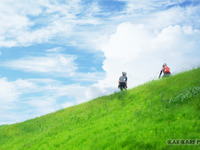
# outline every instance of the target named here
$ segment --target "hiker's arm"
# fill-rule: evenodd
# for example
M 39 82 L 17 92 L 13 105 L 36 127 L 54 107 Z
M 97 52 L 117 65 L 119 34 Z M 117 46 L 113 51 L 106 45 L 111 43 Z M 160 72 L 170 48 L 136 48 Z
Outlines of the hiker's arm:
M 162 73 L 162 70 L 161 70 L 159 75 L 159 79 Z
M 127 89 L 127 76 L 126 78 L 126 82 L 125 80 L 126 86 Z

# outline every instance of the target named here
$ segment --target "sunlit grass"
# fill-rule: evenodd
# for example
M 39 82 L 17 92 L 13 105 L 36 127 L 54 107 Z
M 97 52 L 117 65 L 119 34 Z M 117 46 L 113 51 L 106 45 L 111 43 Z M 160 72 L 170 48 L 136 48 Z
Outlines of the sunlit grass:
M 163 149 L 198 149 L 200 146 L 196 145 L 167 145 L 167 139 L 200 139 L 200 96 L 199 92 L 200 82 L 200 69 L 195 69 L 188 72 L 183 73 L 160 80 L 155 80 L 145 84 L 129 90 L 98 98 L 86 103 L 75 106 L 50 114 L 21 123 L 0 127 L 0 150 L 25 149 L 89 149 Z

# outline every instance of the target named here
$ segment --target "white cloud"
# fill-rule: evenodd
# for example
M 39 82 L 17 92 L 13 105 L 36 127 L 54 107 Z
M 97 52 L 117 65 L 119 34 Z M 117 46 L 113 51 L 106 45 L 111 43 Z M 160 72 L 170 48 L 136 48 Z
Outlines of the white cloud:
M 80 33 L 81 31 L 75 32 L 77 25 L 96 25 L 100 23 L 97 18 L 93 17 L 92 12 L 98 11 L 98 6 L 94 7 L 87 12 L 84 13 L 84 16 L 78 17 L 77 14 L 81 14 L 85 11 L 80 0 L 76 0 L 63 2 L 46 0 L 44 1 L 37 1 L 31 0 L 28 2 L 24 0 L 19 1 L 7 0 L 2 0 L 0 4 L 0 18 L 1 22 L 0 27 L 0 36 L 1 34 L 0 43 L 0 47 L 26 46 L 36 43 L 50 42 L 53 39 L 66 39 L 64 40 L 70 43 L 73 42 L 72 37 L 74 37 L 74 34 Z M 52 41 L 55 42 L 55 40 Z
M 32 110 L 28 111 L 32 113 L 34 117 L 44 115 L 48 113 L 54 112 L 55 111 L 59 109 L 59 107 L 57 103 L 56 102 L 56 98 L 54 97 L 50 97 L 53 95 L 49 96 L 51 95 L 45 95 L 47 96 L 30 97 L 29 100 L 24 103 L 24 105 L 27 105 Z M 42 88 L 44 87 L 39 87 Z M 45 92 L 47 92 L 46 90 Z
M 105 74 L 102 72 L 98 72 L 94 71 L 96 72 L 85 72 L 87 73 L 76 72 L 73 76 L 73 80 L 78 81 L 84 81 L 95 82 L 99 80 L 103 79 Z
M 0 81 L 1 85 L 0 90 L 0 124 L 7 123 L 12 123 L 24 121 L 24 120 L 36 117 L 50 113 L 62 108 L 64 108 L 84 102 L 96 97 L 102 95 L 102 91 L 98 87 L 92 86 L 82 86 L 78 84 L 72 84 L 66 85 L 60 81 L 47 78 L 41 79 L 30 79 L 22 80 L 24 79 L 19 79 L 15 81 L 9 81 L 5 78 L 1 78 Z
M 167 4 L 170 2 L 168 1 L 151 0 L 137 0 L 133 1 L 129 0 L 120 0 L 123 1 L 127 2 L 127 8 L 126 12 L 131 13 L 143 13 L 148 12 L 153 9 L 154 9 L 159 6 L 161 7 L 162 6 L 165 4 Z
M 45 73 L 49 73 L 58 76 L 69 76 L 73 75 L 77 68 L 75 62 L 73 61 L 77 58 L 76 57 L 71 55 L 57 54 L 48 54 L 47 56 L 33 57 L 35 56 L 29 57 L 27 57 L 16 60 L 9 61 L 2 64 L 3 66 L 8 67 L 14 69 L 21 70 L 27 72 L 34 72 Z
M 67 102 L 61 105 L 63 106 L 61 107 L 66 108 L 74 105 L 74 103 L 72 102 Z
M 163 29 L 159 32 L 148 28 L 148 26 L 143 24 L 137 25 L 139 24 L 123 23 L 118 26 L 116 33 L 111 36 L 109 42 L 101 49 L 104 53 L 106 58 L 103 64 L 103 68 L 106 73 L 106 78 L 99 82 L 99 86 L 109 87 L 115 89 L 117 88 L 117 82 L 120 75 L 122 71 L 126 71 L 128 74 L 128 86 L 132 87 L 139 84 L 144 83 L 144 82 L 158 77 L 161 67 L 164 62 L 168 63 L 168 64 L 172 71 L 172 73 L 181 71 L 185 69 L 189 69 L 194 67 L 200 65 L 200 61 L 199 59 L 200 55 L 199 51 L 200 47 L 199 37 L 200 39 L 200 30 L 196 30 L 191 27 L 184 26 L 182 27 L 178 25 L 174 26 L 169 26 Z
M 58 47 L 54 48 L 46 50 L 46 52 L 52 53 L 52 52 L 56 53 L 60 52 L 64 50 L 62 47 Z
M 43 115 L 57 110 L 63 107 L 61 106 L 67 106 L 63 104 L 68 103 L 67 100 L 61 104 L 58 104 L 58 98 L 68 96 L 73 98 L 77 98 L 81 96 L 82 95 L 79 95 L 84 93 L 77 94 L 76 90 L 80 90 L 84 88 L 85 87 L 81 87 L 78 85 L 67 85 L 67 86 L 60 83 L 60 81 L 49 79 L 29 79 L 27 80 L 19 79 L 15 81 L 9 81 L 5 78 L 1 78 L 0 81 L 1 86 L 0 89 L 0 124 L 3 124 L 3 122 L 10 123 L 16 122 L 23 121 L 30 118 Z M 77 102 L 73 102 L 74 105 Z
M 35 91 L 37 89 L 37 85 L 33 82 L 26 80 L 19 79 L 15 81 L 9 81 L 5 78 L 1 78 L 0 81 L 1 86 L 0 87 L 0 96 L 1 94 L 0 100 L 0 104 L 6 106 L 6 105 L 3 104 L 6 103 L 12 104 L 7 106 L 9 106 L 10 106 L 16 102 L 18 101 L 21 94 L 25 94 L 30 92 L 31 90 L 32 92 Z
M 143 22 L 143 24 L 148 24 L 150 29 L 151 28 L 158 30 L 161 30 L 171 25 L 191 26 L 195 28 L 199 28 L 198 25 L 200 23 L 199 19 L 199 15 L 197 15 L 199 12 L 200 7 L 198 4 L 197 6 L 179 7 L 172 7 L 172 8 L 161 11 L 157 11 L 146 16 L 143 19 L 139 20 Z
M 119 0 L 127 3 L 127 5 L 126 12 L 129 13 L 133 13 L 133 14 L 137 13 L 142 14 L 148 13 L 157 10 L 157 11 L 160 10 L 166 9 L 167 7 L 174 6 L 179 7 L 177 6 L 185 1 L 186 0 L 164 0 L 166 1 L 158 0 L 133 0 L 135 1 L 131 0 Z
M 198 24 L 200 23 L 198 14 L 199 6 L 191 6 L 184 8 L 178 7 L 173 7 L 169 9 L 166 7 L 183 2 L 179 0 L 174 1 L 146 0 L 135 1 L 127 0 L 120 0 L 127 3 L 126 8 L 122 11 L 117 13 L 113 16 L 109 15 L 105 18 L 99 16 L 104 16 L 100 9 L 101 9 L 97 2 L 86 3 L 79 0 L 67 1 L 64 2 L 47 0 L 43 1 L 37 1 L 31 0 L 27 2 L 26 0 L 15 1 L 11 0 L 2 0 L 0 6 L 0 17 L 1 21 L 0 28 L 0 47 L 27 46 L 35 43 L 52 42 L 58 41 L 61 42 L 61 40 L 69 44 L 73 43 L 77 46 L 91 49 L 95 49 L 99 50 L 99 46 L 95 47 L 96 45 L 103 34 L 106 36 L 114 31 L 117 24 L 130 20 L 137 24 L 139 22 L 143 24 L 149 23 L 151 27 L 153 21 L 154 26 L 157 27 L 162 25 L 166 27 L 170 25 L 182 22 L 187 23 L 191 25 L 193 23 Z
M 23 114 L 23 115 L 19 112 L 17 110 L 21 95 L 24 94 L 29 93 L 29 91 L 33 91 L 34 90 L 36 86 L 32 83 L 25 80 L 21 80 L 21 79 L 14 81 L 9 81 L 5 78 L 1 78 L 0 81 L 1 86 L 0 87 L 0 124 L 11 123 L 13 123 L 17 121 L 21 121 L 25 119 L 27 119 L 31 116 L 28 117 Z M 21 106 L 24 108 L 24 105 Z M 16 110 L 17 112 L 14 111 Z
M 0 86 L 1 84 L 0 89 L 0 96 L 1 94 L 0 98 L 0 102 L 2 106 L 5 101 L 11 102 L 16 101 L 18 97 L 18 93 L 14 85 L 8 82 L 6 78 L 2 78 L 1 80 L 0 78 Z
M 63 77 L 68 78 L 74 81 L 85 82 L 94 82 L 104 78 L 104 73 L 102 72 L 98 72 L 95 70 L 92 72 L 79 72 L 78 69 L 78 65 L 79 64 L 75 63 L 76 57 L 73 55 L 66 55 L 59 53 L 62 49 L 58 47 L 53 49 L 47 50 L 47 55 L 43 56 L 31 56 L 9 61 L 2 63 L 1 66 L 17 70 L 20 70 L 26 72 L 40 73 L 54 77 Z

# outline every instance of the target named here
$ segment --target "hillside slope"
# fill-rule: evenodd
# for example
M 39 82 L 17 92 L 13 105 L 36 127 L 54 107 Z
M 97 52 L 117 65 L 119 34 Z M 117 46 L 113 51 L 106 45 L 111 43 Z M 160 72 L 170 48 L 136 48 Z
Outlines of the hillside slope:
M 54 113 L 20 123 L 0 127 L 0 150 L 37 149 L 70 149 L 141 149 L 200 149 L 200 145 L 168 145 L 167 143 L 168 139 L 200 139 L 200 68 L 181 73 L 171 77 L 153 81 L 129 90 L 98 98 L 88 102 L 61 110 Z

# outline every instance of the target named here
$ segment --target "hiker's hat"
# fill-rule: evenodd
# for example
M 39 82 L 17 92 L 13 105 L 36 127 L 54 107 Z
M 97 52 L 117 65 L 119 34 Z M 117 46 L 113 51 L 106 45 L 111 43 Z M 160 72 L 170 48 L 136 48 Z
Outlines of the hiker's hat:
M 163 67 L 167 66 L 166 62 L 165 64 L 164 62 Z

